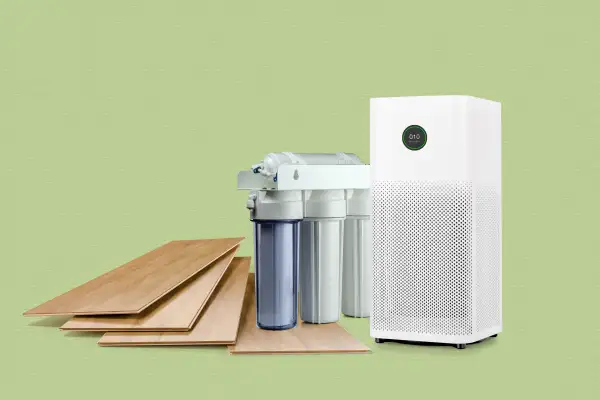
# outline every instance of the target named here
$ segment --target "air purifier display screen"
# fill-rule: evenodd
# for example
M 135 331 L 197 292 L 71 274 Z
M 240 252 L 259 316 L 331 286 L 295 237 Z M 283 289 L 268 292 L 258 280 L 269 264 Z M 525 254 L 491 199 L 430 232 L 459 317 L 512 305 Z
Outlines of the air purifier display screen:
M 402 139 L 404 144 L 408 149 L 413 151 L 422 149 L 425 145 L 427 141 L 427 134 L 425 130 L 421 126 L 415 125 L 411 125 L 404 130 Z

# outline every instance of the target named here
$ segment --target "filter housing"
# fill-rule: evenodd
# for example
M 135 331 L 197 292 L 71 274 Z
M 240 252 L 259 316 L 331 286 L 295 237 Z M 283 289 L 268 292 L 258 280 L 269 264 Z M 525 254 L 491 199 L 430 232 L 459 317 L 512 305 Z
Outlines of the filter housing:
M 371 163 L 373 242 L 373 298 L 370 335 L 379 341 L 387 339 L 424 342 L 450 343 L 462 346 L 498 334 L 502 329 L 501 117 L 501 103 L 465 96 L 433 96 L 429 97 L 383 98 L 371 99 Z
M 344 223 L 343 273 L 342 274 L 342 301 L 341 310 L 344 315 L 359 318 L 371 317 L 372 279 L 372 256 L 371 247 L 372 225 L 370 216 L 348 216 Z
M 303 321 L 316 324 L 331 323 L 339 320 L 341 308 L 341 303 L 340 299 L 342 290 L 341 281 L 343 247 L 344 243 L 344 218 L 317 219 L 305 218 L 301 224 L 300 233 L 300 316 Z

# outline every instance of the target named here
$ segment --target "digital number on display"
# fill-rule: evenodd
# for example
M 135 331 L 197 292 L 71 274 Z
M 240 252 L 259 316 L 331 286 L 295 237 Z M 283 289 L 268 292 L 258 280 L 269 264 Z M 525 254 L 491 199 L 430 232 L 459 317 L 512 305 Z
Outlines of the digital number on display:
M 410 150 L 416 151 L 422 149 L 425 145 L 427 141 L 427 134 L 425 130 L 421 126 L 417 125 L 410 125 L 404 130 L 402 138 L 404 145 Z

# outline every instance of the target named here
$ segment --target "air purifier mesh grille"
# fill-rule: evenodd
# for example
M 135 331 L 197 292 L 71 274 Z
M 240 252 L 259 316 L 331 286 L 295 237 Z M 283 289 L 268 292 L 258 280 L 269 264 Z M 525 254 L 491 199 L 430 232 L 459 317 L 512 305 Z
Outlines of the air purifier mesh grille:
M 373 291 L 372 330 L 439 335 L 468 335 L 472 333 L 472 264 L 472 187 L 470 183 L 454 182 L 443 182 L 439 183 L 378 181 L 373 183 Z
M 501 325 L 501 216 L 500 195 L 496 188 L 482 186 L 475 189 L 475 216 L 476 220 L 475 229 L 475 264 L 476 268 L 475 279 L 475 296 L 476 310 L 475 320 L 477 332 Z

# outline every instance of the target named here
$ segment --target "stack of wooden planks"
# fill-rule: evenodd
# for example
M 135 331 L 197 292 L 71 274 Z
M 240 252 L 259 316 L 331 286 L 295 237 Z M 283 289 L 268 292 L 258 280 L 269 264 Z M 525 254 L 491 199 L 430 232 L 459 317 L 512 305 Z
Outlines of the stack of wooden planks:
M 369 349 L 356 340 L 337 324 L 315 325 L 300 323 L 298 327 L 291 330 L 274 332 L 261 330 L 256 327 L 256 319 L 254 274 L 250 273 L 250 257 L 234 257 L 243 238 L 184 240 L 173 241 L 98 277 L 26 312 L 25 316 L 45 316 L 68 315 L 73 317 L 60 328 L 65 331 L 104 332 L 98 343 L 102 346 L 144 346 L 227 345 L 231 354 L 318 353 L 351 353 L 368 352 Z

